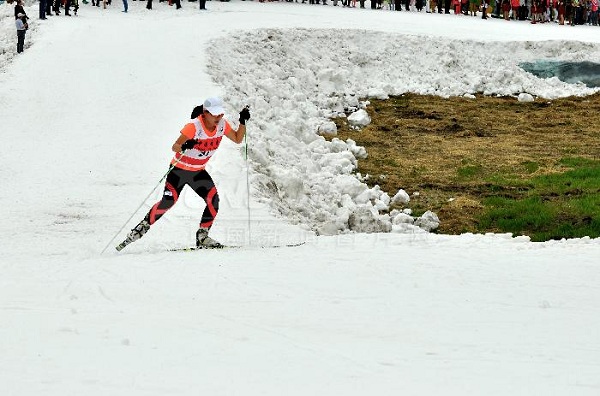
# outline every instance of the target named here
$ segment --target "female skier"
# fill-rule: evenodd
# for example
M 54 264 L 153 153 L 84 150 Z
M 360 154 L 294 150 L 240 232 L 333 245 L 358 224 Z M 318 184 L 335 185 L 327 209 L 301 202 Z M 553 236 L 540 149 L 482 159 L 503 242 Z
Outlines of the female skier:
M 218 98 L 207 98 L 201 106 L 196 107 L 192 113 L 192 121 L 184 126 L 179 137 L 172 146 L 175 155 L 171 163 L 172 167 L 167 176 L 163 195 L 161 200 L 153 206 L 141 222 L 133 228 L 124 241 L 115 248 L 120 251 L 129 244 L 141 238 L 157 220 L 175 204 L 182 190 L 187 183 L 206 203 L 199 228 L 196 234 L 196 247 L 201 248 L 223 248 L 221 244 L 208 236 L 209 231 L 218 212 L 219 197 L 214 182 L 206 170 L 206 164 L 219 146 L 224 135 L 237 144 L 243 141 L 246 130 L 245 122 L 250 119 L 250 112 L 246 106 L 239 114 L 239 120 L 240 124 L 237 130 L 233 130 L 229 123 L 223 117 L 225 112 L 222 100 Z

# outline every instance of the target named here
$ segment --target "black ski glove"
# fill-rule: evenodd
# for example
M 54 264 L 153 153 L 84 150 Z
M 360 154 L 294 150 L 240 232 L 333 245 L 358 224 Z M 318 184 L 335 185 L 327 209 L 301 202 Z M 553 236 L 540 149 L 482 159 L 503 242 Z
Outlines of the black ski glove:
M 181 150 L 182 152 L 193 148 L 198 142 L 197 141 L 193 139 L 190 139 L 186 141 L 181 145 Z
M 247 105 L 239 114 L 239 121 L 241 125 L 245 125 L 246 121 L 250 119 L 251 115 L 250 114 L 249 108 Z

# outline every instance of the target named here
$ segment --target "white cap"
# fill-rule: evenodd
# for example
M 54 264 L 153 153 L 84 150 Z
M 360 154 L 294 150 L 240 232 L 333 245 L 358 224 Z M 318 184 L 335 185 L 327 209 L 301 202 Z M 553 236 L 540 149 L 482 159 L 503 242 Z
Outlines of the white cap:
M 225 111 L 223 107 L 223 100 L 217 97 L 212 97 L 206 99 L 203 104 L 203 108 L 207 111 L 213 115 L 220 115 L 225 113 Z

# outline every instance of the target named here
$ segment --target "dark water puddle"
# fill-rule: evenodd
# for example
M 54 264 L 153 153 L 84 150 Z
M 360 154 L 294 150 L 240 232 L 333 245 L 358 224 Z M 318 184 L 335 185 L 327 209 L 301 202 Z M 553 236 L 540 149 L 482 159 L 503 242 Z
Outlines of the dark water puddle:
M 600 87 L 600 63 L 596 63 L 587 61 L 579 62 L 565 61 L 539 60 L 534 62 L 524 62 L 518 65 L 526 71 L 531 73 L 540 78 L 547 78 L 556 77 L 560 80 L 567 83 L 576 83 L 580 82 L 591 88 Z

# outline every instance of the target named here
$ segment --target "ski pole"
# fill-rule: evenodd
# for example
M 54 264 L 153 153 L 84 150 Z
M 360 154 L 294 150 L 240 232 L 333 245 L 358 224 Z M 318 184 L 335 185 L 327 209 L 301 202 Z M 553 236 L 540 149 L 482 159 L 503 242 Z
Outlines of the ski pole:
M 251 219 L 250 200 L 250 192 L 249 173 L 248 150 L 248 144 L 247 135 L 248 135 L 247 131 L 244 137 L 245 145 L 245 151 L 246 173 L 247 196 L 248 225 L 248 235 L 249 246 L 252 246 Z
M 250 247 L 252 244 L 251 220 L 250 197 L 249 169 L 248 152 L 248 132 L 247 128 L 244 137 L 244 142 L 246 170 L 246 177 L 247 195 L 248 229 L 248 243 Z M 250 105 L 247 104 L 244 108 L 250 110 Z
M 144 199 L 141 203 L 119 230 L 107 244 L 102 251 L 101 254 L 103 254 L 110 245 L 115 239 L 122 231 L 148 199 L 152 195 L 156 189 L 163 181 L 179 161 L 175 159 L 176 160 L 175 164 L 172 164 L 167 171 Z

